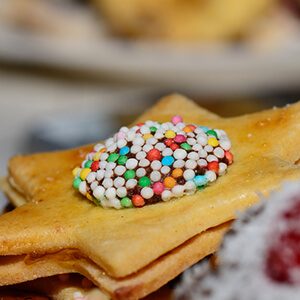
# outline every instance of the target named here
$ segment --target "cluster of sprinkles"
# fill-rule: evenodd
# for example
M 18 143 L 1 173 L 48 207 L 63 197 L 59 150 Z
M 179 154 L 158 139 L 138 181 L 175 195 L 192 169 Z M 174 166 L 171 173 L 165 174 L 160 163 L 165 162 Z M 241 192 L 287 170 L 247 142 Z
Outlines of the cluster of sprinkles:
M 104 144 L 96 144 L 92 152 L 87 155 L 81 166 L 73 170 L 74 180 L 72 185 L 90 200 L 103 207 L 113 207 L 117 209 L 133 207 L 139 207 L 161 201 L 167 201 L 175 197 L 179 197 L 185 194 L 191 194 L 211 183 L 226 172 L 227 167 L 233 162 L 233 156 L 230 151 L 231 143 L 225 132 L 219 129 L 213 129 L 203 126 L 199 126 L 192 124 L 185 124 L 180 116 L 174 116 L 170 122 L 162 123 L 151 121 L 137 124 L 131 128 L 123 127 L 112 137 L 106 140 Z

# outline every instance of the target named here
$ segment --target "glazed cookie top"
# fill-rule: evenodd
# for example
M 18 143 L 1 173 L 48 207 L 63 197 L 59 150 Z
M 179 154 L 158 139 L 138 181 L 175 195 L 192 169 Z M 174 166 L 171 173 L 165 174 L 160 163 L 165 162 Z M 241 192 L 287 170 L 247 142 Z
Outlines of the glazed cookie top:
M 170 122 L 162 123 L 151 121 L 137 124 L 131 128 L 123 127 L 112 137 L 107 139 L 103 144 L 96 144 L 92 152 L 88 154 L 80 166 L 73 170 L 74 179 L 73 185 L 78 191 L 99 206 L 106 207 L 122 208 L 139 207 L 161 201 L 167 201 L 176 197 L 180 197 L 185 194 L 191 194 L 213 182 L 220 176 L 226 173 L 227 168 L 233 161 L 233 156 L 230 151 L 231 143 L 224 130 L 210 128 L 193 124 L 185 124 L 180 116 L 174 116 Z

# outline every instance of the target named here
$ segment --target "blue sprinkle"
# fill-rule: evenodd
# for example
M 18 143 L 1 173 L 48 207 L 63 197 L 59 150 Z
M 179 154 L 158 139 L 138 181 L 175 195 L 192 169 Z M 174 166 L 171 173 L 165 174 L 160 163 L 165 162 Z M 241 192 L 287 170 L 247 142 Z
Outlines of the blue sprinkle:
M 122 155 L 125 155 L 129 153 L 129 147 L 127 146 L 125 146 L 121 148 L 119 152 L 121 156 Z
M 198 186 L 202 186 L 206 185 L 208 181 L 205 175 L 198 175 L 196 176 L 195 176 L 193 180 L 197 187 Z
M 211 129 L 205 126 L 199 126 L 199 128 L 201 128 L 205 133 Z
M 175 159 L 171 156 L 165 156 L 162 160 L 162 165 L 165 166 L 171 166 L 173 164 L 174 160 Z

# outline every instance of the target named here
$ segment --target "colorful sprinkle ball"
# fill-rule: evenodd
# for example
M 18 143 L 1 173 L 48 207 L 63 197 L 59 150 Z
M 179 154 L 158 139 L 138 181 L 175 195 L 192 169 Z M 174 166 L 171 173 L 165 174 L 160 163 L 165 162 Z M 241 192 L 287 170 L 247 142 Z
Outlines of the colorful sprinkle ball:
M 221 130 L 190 124 L 185 124 L 180 116 L 174 116 L 171 122 L 162 123 L 151 121 L 140 123 L 131 128 L 123 127 L 112 137 L 107 139 L 104 144 L 96 144 L 92 152 L 88 154 L 80 167 L 76 167 L 73 171 L 74 178 L 73 187 L 90 200 L 103 207 L 124 208 L 138 207 L 172 199 L 187 194 L 192 194 L 210 184 L 220 176 L 226 173 L 227 168 L 233 161 L 233 156 L 230 151 L 231 143 L 225 132 Z

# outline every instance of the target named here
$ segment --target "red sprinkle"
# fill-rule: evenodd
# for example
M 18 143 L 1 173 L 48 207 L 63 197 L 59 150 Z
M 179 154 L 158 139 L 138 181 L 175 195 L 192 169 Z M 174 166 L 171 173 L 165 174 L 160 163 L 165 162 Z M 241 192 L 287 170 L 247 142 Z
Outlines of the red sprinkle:
M 138 123 L 135 125 L 140 127 L 144 125 L 144 123 Z
M 99 169 L 99 161 L 94 161 L 91 165 L 91 169 L 94 173 L 95 172 Z
M 170 146 L 170 148 L 174 151 L 179 148 L 179 145 L 175 143 L 172 143 Z
M 188 124 L 190 125 L 187 125 L 193 132 L 196 128 L 196 126 L 192 124 Z
M 219 163 L 216 161 L 211 161 L 213 162 L 209 162 L 207 166 L 208 170 L 214 171 L 216 173 L 220 172 L 219 171 Z
M 155 149 L 151 149 L 147 154 L 147 158 L 149 161 L 160 160 L 161 158 L 161 153 L 158 149 L 154 148 Z
M 169 146 L 173 143 L 173 139 L 168 138 L 168 140 L 167 138 L 164 142 L 166 146 L 171 147 Z
M 231 163 L 232 165 L 233 159 L 233 154 L 231 152 L 227 151 L 225 151 L 225 157 L 228 161 L 229 166 Z
M 159 182 L 155 182 L 153 185 L 153 190 L 156 195 L 161 195 L 165 188 L 163 184 L 164 183 Z
M 139 195 L 133 195 L 132 198 L 132 203 L 135 205 L 133 206 L 140 207 L 144 206 L 145 202 L 143 197 Z

